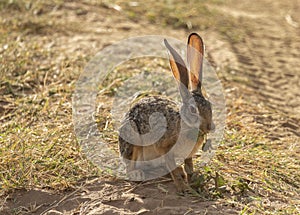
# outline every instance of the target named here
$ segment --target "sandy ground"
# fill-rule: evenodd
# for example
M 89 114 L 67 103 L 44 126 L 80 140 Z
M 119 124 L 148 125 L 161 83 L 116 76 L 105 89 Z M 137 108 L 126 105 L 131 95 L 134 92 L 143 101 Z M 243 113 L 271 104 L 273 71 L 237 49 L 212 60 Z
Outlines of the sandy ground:
M 234 4 L 229 0 L 230 7 L 218 7 L 214 9 L 227 13 L 237 20 L 238 25 L 245 27 L 250 26 L 254 30 L 245 35 L 243 44 L 229 44 L 221 40 L 219 35 L 214 32 L 202 32 L 208 52 L 217 67 L 226 68 L 230 65 L 231 75 L 225 78 L 224 86 L 227 98 L 231 100 L 244 99 L 253 103 L 253 109 L 246 110 L 244 114 L 246 122 L 256 126 L 262 135 L 283 150 L 289 150 L 293 153 L 300 154 L 299 140 L 300 136 L 300 69 L 299 65 L 300 53 L 300 1 L 294 0 L 273 2 L 268 0 L 256 1 L 246 1 L 241 4 Z M 5 210 L 0 214 L 10 214 L 10 209 L 23 207 L 23 213 L 34 214 L 221 214 L 238 214 L 241 208 L 218 200 L 212 201 L 186 196 L 180 196 L 176 194 L 173 183 L 167 178 L 159 179 L 141 184 L 108 179 L 96 179 L 82 182 L 82 185 L 63 193 L 54 193 L 37 190 L 26 191 L 21 190 L 10 195 L 6 200 Z M 67 54 L 75 54 L 83 53 L 93 46 L 95 54 L 100 48 L 127 37 L 146 34 L 159 34 L 172 36 L 185 41 L 186 31 L 163 28 L 143 22 L 135 23 L 127 19 L 115 10 L 107 10 L 103 8 L 90 8 L 84 4 L 80 6 L 88 12 L 82 16 L 82 32 L 71 36 L 57 35 L 55 41 L 57 47 L 63 44 L 67 47 Z M 75 15 L 69 10 L 64 15 L 64 19 L 73 19 Z M 72 9 L 79 5 L 69 2 L 68 7 Z M 235 76 L 242 77 L 240 82 L 234 81 Z M 265 106 L 271 108 L 272 112 L 263 108 Z

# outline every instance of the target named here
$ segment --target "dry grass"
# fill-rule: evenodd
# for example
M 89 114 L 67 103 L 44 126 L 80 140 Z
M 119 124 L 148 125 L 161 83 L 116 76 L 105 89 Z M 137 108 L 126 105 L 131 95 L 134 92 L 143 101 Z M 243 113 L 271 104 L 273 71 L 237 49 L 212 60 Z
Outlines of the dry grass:
M 0 58 L 1 84 L 1 104 L 0 111 L 1 115 L 0 158 L 0 185 L 2 193 L 12 189 L 27 188 L 35 186 L 44 188 L 65 189 L 69 187 L 84 176 L 94 176 L 99 171 L 82 156 L 73 131 L 71 97 L 75 82 L 87 60 L 81 55 L 77 55 L 70 58 L 59 52 L 60 47 L 57 46 L 49 35 L 54 34 L 65 34 L 74 30 L 66 28 L 62 21 L 56 20 L 50 23 L 47 13 L 57 5 L 55 1 L 51 2 L 28 5 L 31 1 L 12 1 L 12 3 L 1 3 L 1 34 L 0 39 L 1 43 Z M 34 15 L 36 10 L 45 10 L 42 16 Z M 20 14 L 15 16 L 9 16 L 10 13 Z
M 77 78 L 94 52 L 76 52 L 70 56 L 61 46 L 56 44 L 51 35 L 61 35 L 68 36 L 80 31 L 79 24 L 75 21 L 67 25 L 59 18 L 51 15 L 52 10 L 63 7 L 63 1 L 58 0 L 33 2 L 29 1 L 1 1 L 0 6 L 0 124 L 0 195 L 17 189 L 37 187 L 59 190 L 64 190 L 74 186 L 79 179 L 100 175 L 100 171 L 83 156 L 73 131 L 71 98 Z M 253 120 L 254 116 L 260 114 L 262 110 L 233 94 L 234 98 L 228 98 L 228 122 L 224 140 L 211 166 L 201 171 L 207 180 L 202 181 L 198 187 L 209 184 L 215 188 L 207 191 L 212 195 L 208 198 L 221 198 L 226 202 L 242 208 L 240 214 L 295 214 L 299 213 L 299 202 L 296 198 L 300 191 L 300 163 L 295 152 L 286 150 L 283 145 L 275 145 L 267 139 L 263 129 L 258 129 Z M 89 3 L 95 6 L 112 8 L 120 4 L 130 20 L 147 19 L 150 23 L 160 26 L 170 25 L 175 28 L 194 29 L 207 29 L 216 30 L 225 36 L 230 43 L 240 43 L 243 30 L 234 28 L 235 21 L 222 17 L 218 17 L 218 13 L 207 9 L 206 2 L 191 1 L 173 4 L 176 1 L 165 1 L 165 3 L 154 1 L 146 2 L 150 7 L 139 5 L 133 7 L 126 1 L 106 1 L 99 3 Z M 124 78 L 112 73 L 100 88 L 106 88 L 99 95 L 98 99 L 109 103 L 114 94 L 115 88 L 149 61 L 129 63 L 126 68 L 118 68 L 125 71 L 129 67 L 133 67 L 132 74 L 124 73 Z M 116 144 L 116 133 L 110 118 L 109 105 L 106 105 L 98 117 L 99 127 L 106 139 Z M 158 62 L 150 68 L 168 68 L 165 63 Z M 193 10 L 188 15 L 184 12 L 192 6 Z M 273 114 L 271 110 L 264 108 L 264 113 Z M 232 84 L 242 84 L 231 79 Z M 215 180 L 219 180 L 219 185 L 215 186 Z M 111 86 L 111 80 L 117 80 Z M 214 0 L 211 4 L 220 2 Z

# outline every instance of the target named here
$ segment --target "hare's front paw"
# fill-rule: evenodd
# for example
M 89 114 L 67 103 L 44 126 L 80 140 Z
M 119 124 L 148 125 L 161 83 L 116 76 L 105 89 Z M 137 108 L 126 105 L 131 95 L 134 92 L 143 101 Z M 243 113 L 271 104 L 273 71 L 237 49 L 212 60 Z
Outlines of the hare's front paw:
M 176 186 L 178 194 L 183 195 L 190 194 L 194 192 L 194 191 L 189 185 L 189 184 L 183 182 L 183 183 L 176 184 L 178 185 Z
M 144 181 L 145 179 L 145 175 L 144 171 L 140 170 L 133 170 L 129 172 L 128 171 L 127 175 L 130 180 L 135 181 Z
M 196 197 L 195 196 L 199 197 L 200 196 L 198 192 L 197 194 L 197 190 L 196 192 L 189 184 L 183 183 L 184 184 L 180 184 L 180 186 L 177 186 L 177 193 L 180 195 L 188 196 L 192 196 Z

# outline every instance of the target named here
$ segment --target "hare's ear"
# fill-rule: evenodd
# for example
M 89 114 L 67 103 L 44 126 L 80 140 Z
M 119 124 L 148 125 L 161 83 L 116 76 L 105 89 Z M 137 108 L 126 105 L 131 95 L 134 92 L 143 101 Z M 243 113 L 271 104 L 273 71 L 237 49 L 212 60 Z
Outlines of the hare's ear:
M 189 93 L 188 89 L 189 79 L 188 71 L 183 59 L 181 57 L 170 45 L 166 39 L 164 39 L 164 42 L 166 47 L 169 51 L 169 60 L 172 72 L 176 80 L 178 81 L 180 93 L 183 100 L 187 99 Z
M 190 67 L 191 91 L 197 91 L 201 93 L 202 72 L 203 63 L 204 47 L 203 41 L 201 37 L 196 33 L 191 33 L 188 38 L 187 51 L 187 61 Z

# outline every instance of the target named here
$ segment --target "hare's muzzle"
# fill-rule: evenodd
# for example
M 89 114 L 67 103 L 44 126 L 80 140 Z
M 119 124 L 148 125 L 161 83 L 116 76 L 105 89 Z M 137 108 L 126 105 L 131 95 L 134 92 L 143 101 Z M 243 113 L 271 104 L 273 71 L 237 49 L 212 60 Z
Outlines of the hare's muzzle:
M 214 132 L 215 130 L 215 125 L 212 121 L 211 123 L 207 123 L 203 124 L 202 125 L 200 128 L 201 131 L 202 129 L 202 132 L 206 134 L 210 132 Z
M 210 122 L 212 123 L 208 123 L 207 128 L 208 132 L 214 132 L 216 127 L 214 123 L 215 122 Z

